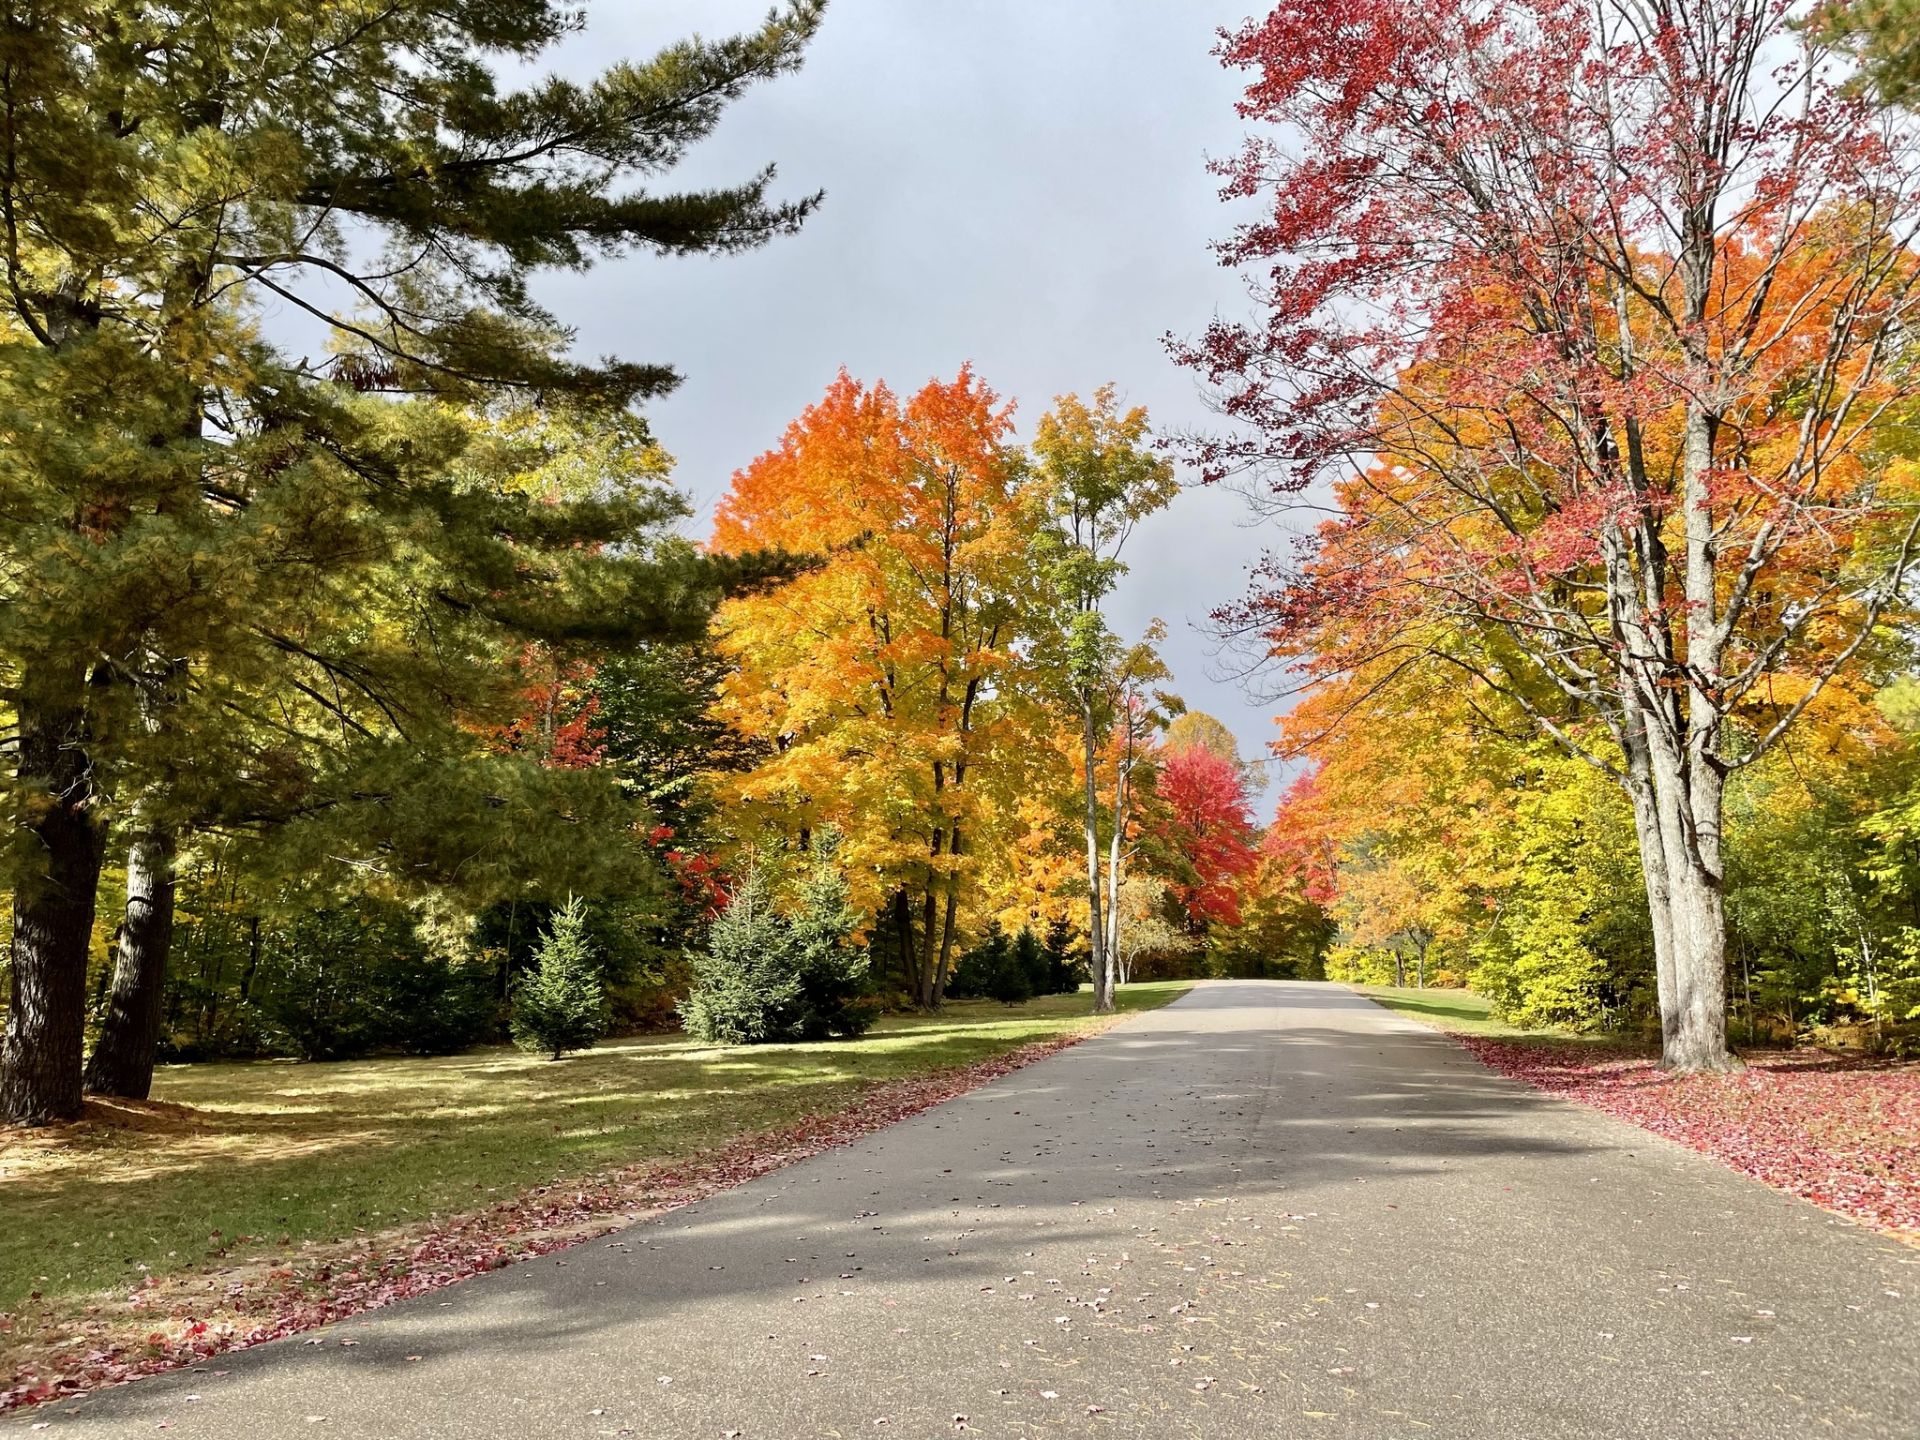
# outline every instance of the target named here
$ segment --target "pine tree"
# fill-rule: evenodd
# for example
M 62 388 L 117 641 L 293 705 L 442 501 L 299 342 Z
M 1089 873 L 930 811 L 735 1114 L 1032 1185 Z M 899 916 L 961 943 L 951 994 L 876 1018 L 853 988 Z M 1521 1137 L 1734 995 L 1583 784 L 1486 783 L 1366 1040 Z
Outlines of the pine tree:
M 514 993 L 511 1033 L 517 1046 L 559 1060 L 565 1053 L 585 1048 L 605 1033 L 608 1021 L 606 992 L 594 954 L 585 932 L 586 908 L 580 900 L 571 898 L 566 906 L 555 914 L 538 952 L 535 970 L 522 979 Z
M 1044 993 L 1076 993 L 1080 983 L 1082 967 L 1073 952 L 1073 926 L 1063 917 L 1056 917 L 1049 924 L 1043 941 L 1043 953 L 1047 963 L 1048 981 Z
M 862 1034 L 876 1018 L 874 1008 L 863 999 L 868 967 L 867 956 L 852 943 L 859 919 L 851 907 L 846 879 L 832 858 L 838 838 L 830 830 L 816 837 L 788 912 L 781 911 L 775 895 L 776 868 L 769 855 L 750 855 L 727 905 L 710 928 L 706 948 L 690 957 L 697 983 L 679 1008 L 687 1033 L 710 1044 L 744 1044 L 821 1039 Z
M 1053 980 L 1052 967 L 1039 939 L 1029 927 L 1023 926 L 1013 940 L 1013 961 L 1025 978 L 1028 996 L 1035 996 L 1053 993 L 1052 984 Z
M 986 978 L 986 995 L 1009 1006 L 1027 1001 L 1033 993 L 1029 976 L 1003 930 L 995 923 L 981 945 L 982 963 Z
M 709 928 L 706 947 L 690 956 L 696 983 L 678 1009 L 687 1033 L 704 1043 L 730 1045 L 759 1043 L 782 1038 L 800 1004 L 801 979 L 798 969 L 784 964 L 788 928 L 775 907 L 770 870 L 763 856 L 749 855 L 727 904 Z
M 0 501 L 9 517 L 0 621 L 0 686 L 18 728 L 11 793 L 12 989 L 0 1070 L 0 1119 L 39 1123 L 78 1112 L 86 955 L 105 848 L 123 834 L 158 878 L 193 825 L 256 825 L 341 802 L 362 745 L 434 759 L 456 752 L 507 629 L 578 643 L 618 634 L 684 632 L 711 596 L 712 573 L 684 546 L 630 543 L 671 508 L 656 492 L 579 496 L 559 507 L 504 487 L 485 429 L 506 408 L 572 414 L 590 432 L 676 381 L 665 365 L 572 360 L 565 333 L 528 295 L 527 273 L 643 248 L 661 254 L 729 253 L 796 229 L 818 200 L 771 201 L 771 170 L 731 188 L 674 194 L 653 187 L 749 85 L 794 68 L 821 18 L 821 0 L 797 0 L 740 38 L 685 42 L 581 84 L 544 76 L 517 90 L 502 86 L 582 22 L 555 0 L 402 0 L 377 7 L 253 0 L 187 11 L 112 3 L 13 7 L 0 34 L 0 200 L 10 234 L 0 264 Z M 99 1083 L 140 1093 L 151 1073 L 153 997 L 171 928 L 171 884 L 152 883 L 124 917 Z M 320 324 L 334 353 L 321 363 L 265 339 L 256 318 L 265 304 Z M 209 799 L 200 777 L 232 782 Z

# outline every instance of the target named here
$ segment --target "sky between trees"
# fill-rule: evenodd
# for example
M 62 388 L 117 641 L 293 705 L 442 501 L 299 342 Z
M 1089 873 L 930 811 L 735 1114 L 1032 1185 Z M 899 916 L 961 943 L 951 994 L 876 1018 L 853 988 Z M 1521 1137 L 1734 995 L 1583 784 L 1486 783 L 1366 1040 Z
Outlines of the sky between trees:
M 534 289 L 577 332 L 579 354 L 666 355 L 687 377 L 679 391 L 645 410 L 697 507 L 700 533 L 731 473 L 777 442 L 788 420 L 817 399 L 839 368 L 910 391 L 968 360 L 1001 395 L 1018 400 L 1023 438 L 1058 393 L 1116 381 L 1126 401 L 1147 406 L 1159 430 L 1201 425 L 1210 418 L 1192 376 L 1168 361 L 1159 335 L 1197 332 L 1216 309 L 1237 316 L 1246 306 L 1238 281 L 1212 264 L 1207 248 L 1229 219 L 1203 161 L 1233 149 L 1242 130 L 1232 108 L 1240 81 L 1210 54 L 1215 27 L 1244 19 L 1244 3 L 1104 4 L 1096 12 L 1019 0 L 933 5 L 892 0 L 835 0 L 799 74 L 747 94 L 674 176 L 689 186 L 731 182 L 775 158 L 785 196 L 826 189 L 827 203 L 796 238 L 718 263 L 637 256 L 578 275 L 542 275 Z M 1182 698 L 1228 723 L 1248 756 L 1266 753 L 1275 705 L 1247 696 L 1206 633 L 1210 609 L 1245 594 L 1247 569 L 1279 530 L 1251 531 L 1237 495 L 1191 492 L 1143 527 L 1130 546 L 1134 567 L 1113 604 L 1116 629 L 1134 635 L 1155 615 L 1170 626 L 1165 651 Z M 693 31 L 719 36 L 757 23 L 765 0 L 663 0 L 643 6 L 602 0 L 588 6 L 588 28 L 553 57 L 562 73 L 586 76 L 613 54 L 646 54 Z

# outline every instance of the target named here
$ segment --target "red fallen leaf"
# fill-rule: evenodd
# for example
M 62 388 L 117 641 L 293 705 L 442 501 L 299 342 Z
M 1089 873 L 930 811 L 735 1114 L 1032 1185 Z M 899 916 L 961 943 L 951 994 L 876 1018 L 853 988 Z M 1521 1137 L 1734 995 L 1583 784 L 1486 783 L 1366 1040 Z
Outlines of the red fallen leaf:
M 139 1342 L 109 1318 L 90 1322 L 94 1347 L 83 1354 L 64 1350 L 28 1363 L 0 1383 L 0 1412 L 113 1385 L 307 1330 L 608 1234 L 641 1218 L 670 1212 L 810 1156 L 848 1144 L 1098 1033 L 1091 1029 L 1027 1044 L 1001 1055 L 927 1076 L 877 1083 L 842 1110 L 810 1117 L 782 1130 L 737 1139 L 688 1164 L 632 1167 L 596 1178 L 590 1185 L 542 1186 L 476 1213 L 451 1218 L 428 1232 L 364 1238 L 356 1268 L 334 1274 L 338 1253 L 303 1274 L 296 1259 L 224 1285 L 223 1301 L 208 1314 L 189 1315 L 178 1297 L 190 1276 L 163 1292 L 152 1275 L 143 1277 L 129 1301 L 139 1307 L 175 1305 L 168 1318 L 187 1323 L 178 1339 L 152 1329 Z M 209 1279 L 195 1278 L 196 1307 L 204 1307 Z M 597 1234 L 581 1235 L 580 1227 L 597 1225 Z
M 1584 1047 L 1454 1036 L 1490 1069 L 1640 1126 L 1709 1156 L 1755 1179 L 1900 1238 L 1920 1242 L 1920 1065 L 1878 1062 L 1869 1058 L 1800 1051 L 1748 1055 L 1746 1070 L 1731 1075 L 1670 1075 L 1646 1057 L 1598 1054 Z

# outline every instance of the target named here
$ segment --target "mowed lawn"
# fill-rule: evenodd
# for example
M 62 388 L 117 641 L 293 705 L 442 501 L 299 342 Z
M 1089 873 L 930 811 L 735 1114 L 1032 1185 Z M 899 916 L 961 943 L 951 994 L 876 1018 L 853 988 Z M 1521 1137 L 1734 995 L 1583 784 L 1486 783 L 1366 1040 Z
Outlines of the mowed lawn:
M 1583 1034 L 1555 1027 L 1527 1030 L 1492 1017 L 1490 1000 L 1472 992 L 1456 988 L 1425 988 L 1354 984 L 1346 987 L 1383 1006 L 1447 1031 L 1543 1045 L 1576 1045 L 1597 1048 L 1640 1048 L 1634 1040 L 1608 1034 Z
M 502 1047 L 452 1057 L 311 1064 L 278 1061 L 162 1067 L 151 1106 L 100 1111 L 100 1117 L 52 1132 L 0 1131 L 0 1305 L 4 1313 L 37 1291 L 46 1301 L 126 1287 L 140 1280 L 306 1241 L 335 1241 L 480 1209 L 535 1185 L 647 1162 L 670 1162 L 846 1106 L 875 1083 L 935 1073 L 1095 1024 L 1085 994 L 1042 998 L 1011 1008 L 992 1002 L 952 1002 L 938 1015 L 889 1017 L 859 1041 L 717 1049 L 676 1037 L 615 1040 L 555 1063 Z M 1186 991 L 1184 982 L 1127 986 L 1118 997 L 1122 1012 L 1154 1008 Z

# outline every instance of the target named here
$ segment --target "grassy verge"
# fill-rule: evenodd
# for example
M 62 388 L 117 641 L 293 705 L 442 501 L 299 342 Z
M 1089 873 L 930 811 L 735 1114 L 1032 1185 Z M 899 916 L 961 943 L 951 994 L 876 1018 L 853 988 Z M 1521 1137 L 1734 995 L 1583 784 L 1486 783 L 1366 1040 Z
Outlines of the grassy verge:
M 666 1038 L 613 1042 L 555 1064 L 503 1048 L 458 1057 L 316 1065 L 277 1063 L 182 1067 L 162 1073 L 151 1103 L 96 1105 L 85 1121 L 54 1131 L 0 1133 L 0 1384 L 0 1411 L 210 1359 L 223 1351 L 295 1333 L 613 1230 L 647 1214 L 690 1202 L 901 1120 L 1111 1024 L 1090 1014 L 1087 997 L 1068 995 L 1012 1009 L 988 1002 L 954 1003 L 938 1016 L 893 1017 L 856 1042 L 726 1049 Z M 1170 982 L 1127 987 L 1118 998 L 1122 1015 L 1166 1004 L 1190 987 Z
M 97 1107 L 86 1120 L 51 1132 L 0 1132 L 0 1313 L 33 1299 L 40 1310 L 179 1273 L 238 1266 L 294 1248 L 436 1223 L 485 1209 L 533 1187 L 638 1165 L 669 1164 L 846 1108 L 884 1083 L 935 1074 L 1096 1026 L 1084 995 L 1043 998 L 1014 1009 L 987 1002 L 953 1002 L 940 1015 L 891 1017 L 858 1041 L 718 1050 L 676 1038 L 622 1039 L 556 1063 L 503 1048 L 445 1058 L 310 1064 L 268 1062 L 168 1067 L 158 1076 L 152 1105 Z M 1121 991 L 1122 1011 L 1151 1009 L 1185 992 L 1185 984 L 1142 984 Z
M 1546 1047 L 1582 1046 L 1594 1051 L 1623 1052 L 1645 1048 L 1623 1035 L 1581 1033 L 1556 1027 L 1527 1030 L 1493 1017 L 1489 1000 L 1468 990 L 1367 985 L 1349 985 L 1349 989 L 1389 1009 L 1402 1013 L 1445 1031 Z

